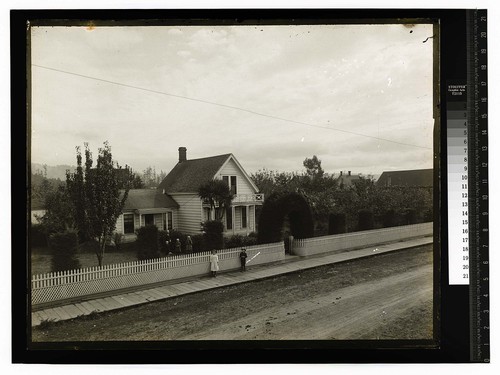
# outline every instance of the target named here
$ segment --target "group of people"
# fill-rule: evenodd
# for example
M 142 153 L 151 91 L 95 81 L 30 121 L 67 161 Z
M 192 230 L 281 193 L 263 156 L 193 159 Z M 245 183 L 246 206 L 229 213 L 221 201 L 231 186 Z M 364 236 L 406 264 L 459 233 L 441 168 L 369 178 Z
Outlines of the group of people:
M 216 250 L 212 250 L 210 257 L 210 266 L 211 276 L 213 277 L 217 277 L 217 273 L 219 270 L 219 259 Z M 246 271 L 247 256 L 246 249 L 244 248 L 243 247 L 239 255 L 240 263 L 240 271 L 242 272 Z
M 169 230 L 166 231 L 166 236 L 165 243 L 167 250 L 168 254 L 174 253 L 177 254 L 181 253 L 182 251 L 181 243 L 179 238 L 176 238 L 174 242 L 171 238 Z M 186 239 L 185 250 L 186 253 L 192 253 L 193 251 L 193 243 L 191 238 L 192 237 L 188 235 Z
M 176 238 L 174 242 L 171 238 L 169 232 L 167 229 L 165 244 L 169 255 L 170 254 L 174 253 L 178 254 L 182 252 L 180 239 Z M 212 277 L 217 277 L 217 273 L 219 270 L 219 259 L 216 250 L 212 250 L 210 257 L 210 269 Z M 242 272 L 246 271 L 247 256 L 246 249 L 243 247 L 239 255 L 240 263 L 240 271 Z M 186 253 L 192 253 L 193 247 L 191 236 L 188 235 L 186 238 Z

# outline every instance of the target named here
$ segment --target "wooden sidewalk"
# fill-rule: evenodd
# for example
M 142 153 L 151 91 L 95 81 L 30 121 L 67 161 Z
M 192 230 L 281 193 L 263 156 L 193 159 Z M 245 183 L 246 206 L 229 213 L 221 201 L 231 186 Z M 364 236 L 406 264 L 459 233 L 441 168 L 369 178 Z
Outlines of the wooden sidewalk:
M 249 264 L 246 272 L 232 271 L 220 274 L 215 278 L 208 277 L 185 279 L 178 282 L 143 290 L 98 298 L 91 300 L 73 303 L 61 306 L 53 307 L 33 312 L 31 316 L 31 326 L 36 326 L 45 321 L 55 321 L 72 319 L 81 316 L 124 308 L 150 302 L 232 285 L 238 284 L 321 266 L 403 249 L 407 249 L 433 243 L 433 237 L 424 237 L 401 242 L 387 244 L 333 254 L 325 254 L 304 258 L 289 255 L 285 261 L 266 265 L 260 265 L 254 268 Z

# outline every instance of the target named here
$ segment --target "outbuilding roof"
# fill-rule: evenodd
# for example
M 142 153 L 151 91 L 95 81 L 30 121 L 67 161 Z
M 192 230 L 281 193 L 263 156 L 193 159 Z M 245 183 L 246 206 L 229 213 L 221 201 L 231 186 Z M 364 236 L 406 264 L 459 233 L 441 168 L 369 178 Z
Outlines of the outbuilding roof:
M 128 195 L 127 199 L 125 203 L 124 210 L 139 210 L 143 209 L 166 208 L 178 208 L 179 206 L 172 197 L 169 196 L 156 189 L 130 189 Z
M 377 181 L 377 185 L 382 186 L 398 186 L 421 187 L 433 187 L 433 169 L 420 169 L 418 170 L 384 171 Z

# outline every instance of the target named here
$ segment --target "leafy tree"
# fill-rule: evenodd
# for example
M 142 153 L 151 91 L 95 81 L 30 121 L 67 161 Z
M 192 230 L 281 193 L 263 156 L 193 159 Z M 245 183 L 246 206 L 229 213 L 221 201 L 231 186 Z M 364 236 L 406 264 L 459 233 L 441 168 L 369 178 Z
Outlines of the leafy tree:
M 75 229 L 75 218 L 74 216 L 75 212 L 73 203 L 70 198 L 68 191 L 64 186 L 59 186 L 56 191 L 48 193 L 45 199 L 44 205 L 46 211 L 44 215 L 37 217 L 46 235 L 48 236 L 56 232 L 61 233 Z
M 216 220 L 222 221 L 226 208 L 230 207 L 232 202 L 233 196 L 228 185 L 222 180 L 217 179 L 213 179 L 204 184 L 199 187 L 198 192 L 199 197 L 203 200 L 205 200 L 209 203 L 211 210 L 215 210 L 215 211 L 216 215 Z M 215 209 L 217 205 L 219 209 L 216 211 Z
M 77 150 L 77 168 L 74 173 L 67 172 L 67 186 L 70 198 L 75 208 L 75 221 L 80 238 L 97 240 L 98 245 L 95 250 L 99 266 L 102 266 L 106 243 L 109 241 L 115 229 L 117 219 L 121 213 L 128 194 L 128 186 L 121 198 L 118 174 L 121 167 L 113 162 L 111 148 L 108 143 L 104 141 L 104 147 L 99 149 L 96 165 L 94 167 L 92 154 L 87 144 L 85 144 L 85 165 L 82 167 L 82 157 L 79 146 Z
M 144 170 L 142 174 L 142 179 L 144 182 L 144 186 L 147 188 L 157 187 L 163 180 L 166 176 L 167 174 L 162 169 L 159 174 L 158 172 L 157 174 L 156 170 L 154 166 L 152 167 L 150 166 Z
M 351 185 L 339 186 L 334 175 L 330 175 L 323 170 L 321 162 L 314 154 L 311 158 L 307 158 L 302 162 L 305 169 L 302 173 L 272 171 L 264 169 L 252 174 L 251 177 L 261 193 L 265 193 L 266 201 L 274 193 L 298 193 L 306 199 L 312 210 L 315 226 L 315 235 L 328 234 L 330 223 L 330 215 L 345 215 L 345 230 L 350 231 L 358 230 L 358 212 L 364 210 L 372 211 L 374 219 L 378 220 L 377 225 L 385 226 L 394 222 L 400 224 L 400 218 L 406 218 L 406 222 L 417 222 L 428 221 L 432 214 L 433 197 L 431 188 L 394 186 L 386 187 L 378 186 L 372 178 L 362 177 Z M 392 211 L 393 220 L 387 216 L 387 211 Z M 407 216 L 410 211 L 412 216 Z
M 60 179 L 50 178 L 47 177 L 47 166 L 43 165 L 43 170 L 37 170 L 31 173 L 31 195 L 32 205 L 34 201 L 44 203 L 48 195 L 52 193 L 58 189 L 58 187 L 65 184 Z
M 284 172 L 272 171 L 265 169 L 256 172 L 251 175 L 251 178 L 258 188 L 260 192 L 267 196 L 271 195 L 272 193 L 295 192 L 302 186 L 302 176 L 295 172 Z
M 306 169 L 306 174 L 313 179 L 321 179 L 324 175 L 324 171 L 321 166 L 321 160 L 318 159 L 316 155 L 312 155 L 314 156 L 311 158 L 306 158 L 303 163 L 303 165 Z
M 134 173 L 132 169 L 127 165 L 122 169 L 118 169 L 117 171 L 118 185 L 120 189 L 140 189 L 146 187 L 142 180 L 140 176 L 136 173 Z

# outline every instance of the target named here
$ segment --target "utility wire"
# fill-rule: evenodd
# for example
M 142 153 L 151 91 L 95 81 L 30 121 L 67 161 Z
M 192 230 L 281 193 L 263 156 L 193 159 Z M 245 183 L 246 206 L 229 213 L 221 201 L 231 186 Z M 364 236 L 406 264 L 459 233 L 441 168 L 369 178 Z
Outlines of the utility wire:
M 397 144 L 407 146 L 425 149 L 432 149 L 431 147 L 421 146 L 378 137 L 342 129 L 325 126 L 298 121 L 262 113 L 239 107 L 219 103 L 205 100 L 188 97 L 150 89 L 99 78 L 49 67 L 33 64 L 31 65 L 33 66 L 44 69 L 66 74 L 88 79 L 102 82 L 110 84 L 153 93 L 187 100 L 213 105 L 221 107 L 240 111 L 260 116 L 296 124 L 312 127 L 335 131 L 353 135 L 360 136 L 373 139 Z

